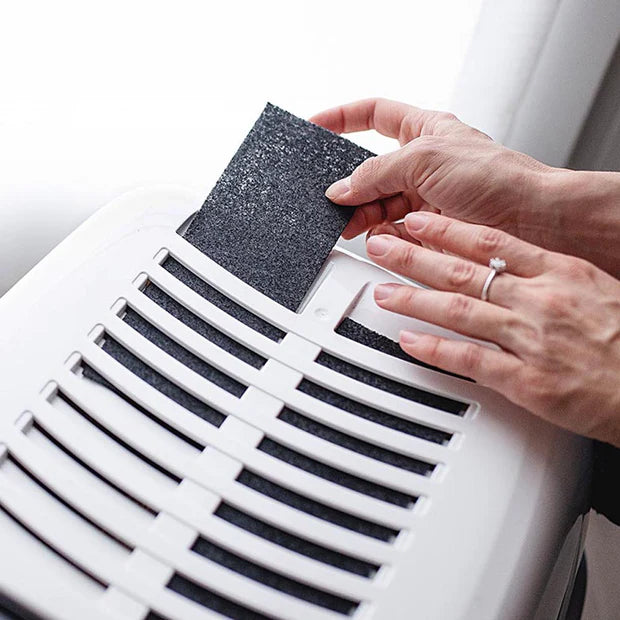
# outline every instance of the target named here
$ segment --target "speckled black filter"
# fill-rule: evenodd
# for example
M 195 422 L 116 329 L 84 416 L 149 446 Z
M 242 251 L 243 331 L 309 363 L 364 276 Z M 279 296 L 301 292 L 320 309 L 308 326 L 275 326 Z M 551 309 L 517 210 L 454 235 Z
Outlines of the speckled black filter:
M 339 526 L 385 542 L 392 542 L 399 532 L 394 529 L 345 512 L 299 494 L 249 470 L 245 467 L 236 478 L 238 482 L 260 493 L 299 510 Z
M 298 308 L 354 210 L 336 206 L 324 197 L 325 188 L 334 181 L 350 174 L 371 153 L 340 137 L 273 106 L 267 106 L 184 234 L 185 239 L 233 274 L 292 311 Z M 386 542 L 397 536 L 397 531 L 315 501 L 245 469 L 238 475 L 238 482 L 290 506 L 334 524 Z M 259 449 L 290 464 L 357 491 L 400 506 L 410 506 L 416 498 L 390 488 L 350 475 L 268 439 L 263 439 Z M 217 427 L 225 416 L 191 395 L 107 335 L 103 349 L 153 387 Z M 239 398 L 247 387 L 185 349 L 129 307 L 123 320 L 149 340 L 205 378 Z M 153 284 L 147 284 L 144 294 L 194 331 L 255 368 L 261 368 L 266 360 L 243 344 L 213 327 Z M 285 334 L 249 309 L 231 300 L 170 256 L 161 266 L 212 304 L 276 342 Z M 378 568 L 293 536 L 241 513 L 233 515 L 235 524 L 309 556 L 356 573 L 370 575 Z M 430 465 L 356 439 L 293 413 L 285 421 L 342 446 L 417 473 L 426 473 Z M 231 617 L 263 617 L 205 590 L 177 574 L 168 587 Z M 281 576 L 277 578 L 281 588 L 314 603 L 347 613 L 353 602 L 325 597 L 325 593 L 299 589 Z M 224 563 L 229 561 L 232 569 L 279 588 L 267 570 L 217 556 Z M 101 382 L 99 375 L 86 369 L 84 375 Z M 416 432 L 434 434 L 438 431 L 416 427 Z M 412 422 L 398 421 L 411 431 Z
M 269 438 L 265 438 L 258 444 L 258 449 L 276 458 L 315 475 L 358 492 L 401 507 L 409 507 L 415 503 L 416 498 L 410 495 L 335 468 L 285 446 Z
M 350 615 L 356 608 L 358 604 L 354 601 L 331 593 L 290 578 L 281 573 L 254 563 L 218 545 L 199 535 L 192 547 L 192 551 L 216 563 L 270 587 L 300 599 L 345 615 Z M 286 567 L 282 566 L 281 570 L 285 571 Z
M 214 514 L 218 517 L 232 524 L 260 537 L 275 543 L 292 551 L 330 565 L 367 578 L 372 577 L 379 569 L 378 565 L 323 546 L 276 527 L 242 511 L 225 502 L 221 502 Z
M 393 380 L 346 361 L 323 351 L 317 357 L 316 362 L 337 372 L 376 388 L 424 405 L 458 415 L 464 414 L 468 407 L 467 403 L 418 388 Z M 327 401 L 331 402 L 336 398 L 328 394 Z M 318 387 L 324 394 L 326 389 Z M 344 397 L 337 399 L 341 402 Z M 318 393 L 317 388 L 313 391 Z
M 372 153 L 335 134 L 294 116 L 275 106 L 268 104 L 192 222 L 184 236 L 187 240 L 229 271 L 266 295 L 292 310 L 296 310 L 352 214 L 354 209 L 334 205 L 324 195 L 325 189 L 333 182 L 349 174 Z
M 471 380 L 438 368 L 418 360 L 405 353 L 398 343 L 387 337 L 347 317 L 340 324 L 336 330 L 337 333 L 347 338 L 374 349 L 416 365 L 449 375 L 470 381 Z
M 220 614 L 225 617 L 237 620 L 271 620 L 271 617 L 263 614 L 233 601 L 186 578 L 178 573 L 175 573 L 168 582 L 167 587 L 177 593 Z M 169 620 L 151 611 L 145 620 Z

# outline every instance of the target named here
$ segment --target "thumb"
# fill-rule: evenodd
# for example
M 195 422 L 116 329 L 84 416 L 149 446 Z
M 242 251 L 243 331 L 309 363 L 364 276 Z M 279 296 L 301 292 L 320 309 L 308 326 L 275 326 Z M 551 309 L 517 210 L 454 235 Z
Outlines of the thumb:
M 364 161 L 351 175 L 332 184 L 326 191 L 327 198 L 336 203 L 349 206 L 359 205 L 397 194 L 401 192 L 415 190 L 416 162 L 411 151 L 415 141 L 408 145 L 388 154 L 372 157 Z

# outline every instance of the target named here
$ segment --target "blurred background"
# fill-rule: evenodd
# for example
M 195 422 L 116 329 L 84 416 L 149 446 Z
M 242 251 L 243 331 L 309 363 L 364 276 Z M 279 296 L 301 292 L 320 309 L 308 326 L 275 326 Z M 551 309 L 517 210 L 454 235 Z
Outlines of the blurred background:
M 597 169 L 620 170 L 620 2 L 616 0 L 460 0 L 302 1 L 108 0 L 104 2 L 70 0 L 42 1 L 0 2 L 0 255 L 0 295 L 94 211 L 124 191 L 148 184 L 175 183 L 207 194 L 268 100 L 304 118 L 326 107 L 369 96 L 389 97 L 424 107 L 449 110 L 509 146 L 528 153 L 552 165 Z M 618 530 L 596 515 L 588 542 L 590 577 L 584 620 L 618 619 L 620 611 Z M 397 145 L 373 134 L 358 134 L 352 139 L 378 153 L 394 149 Z

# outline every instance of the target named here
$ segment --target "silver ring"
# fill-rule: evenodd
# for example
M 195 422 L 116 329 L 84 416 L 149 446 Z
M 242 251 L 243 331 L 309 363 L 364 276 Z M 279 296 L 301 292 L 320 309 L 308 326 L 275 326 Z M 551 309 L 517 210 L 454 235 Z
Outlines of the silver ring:
M 491 270 L 486 279 L 481 293 L 481 301 L 488 301 L 488 292 L 491 284 L 496 275 L 501 273 L 505 271 L 507 266 L 506 261 L 498 257 L 490 258 L 489 265 Z

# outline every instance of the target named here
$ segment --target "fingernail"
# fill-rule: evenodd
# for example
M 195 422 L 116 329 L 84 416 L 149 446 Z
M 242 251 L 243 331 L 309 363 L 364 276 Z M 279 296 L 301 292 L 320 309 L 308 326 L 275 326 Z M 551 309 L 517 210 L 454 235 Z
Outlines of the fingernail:
M 414 344 L 418 339 L 418 334 L 408 331 L 404 330 L 400 332 L 400 340 L 401 344 Z
M 349 176 L 334 183 L 327 189 L 325 193 L 326 197 L 332 200 L 336 200 L 343 197 L 347 193 L 350 191 L 351 185 L 351 179 Z
M 379 235 L 377 236 L 373 236 L 369 238 L 366 245 L 368 253 L 373 255 L 377 257 L 384 256 L 389 251 L 391 244 L 391 240 L 389 236 L 385 235 Z
M 383 301 L 389 298 L 399 285 L 387 283 L 385 284 L 381 284 L 376 286 L 374 292 L 374 297 L 376 301 Z
M 405 222 L 407 226 L 410 230 L 419 230 L 423 228 L 428 221 L 428 214 L 421 212 L 416 212 L 408 214 L 405 218 Z

